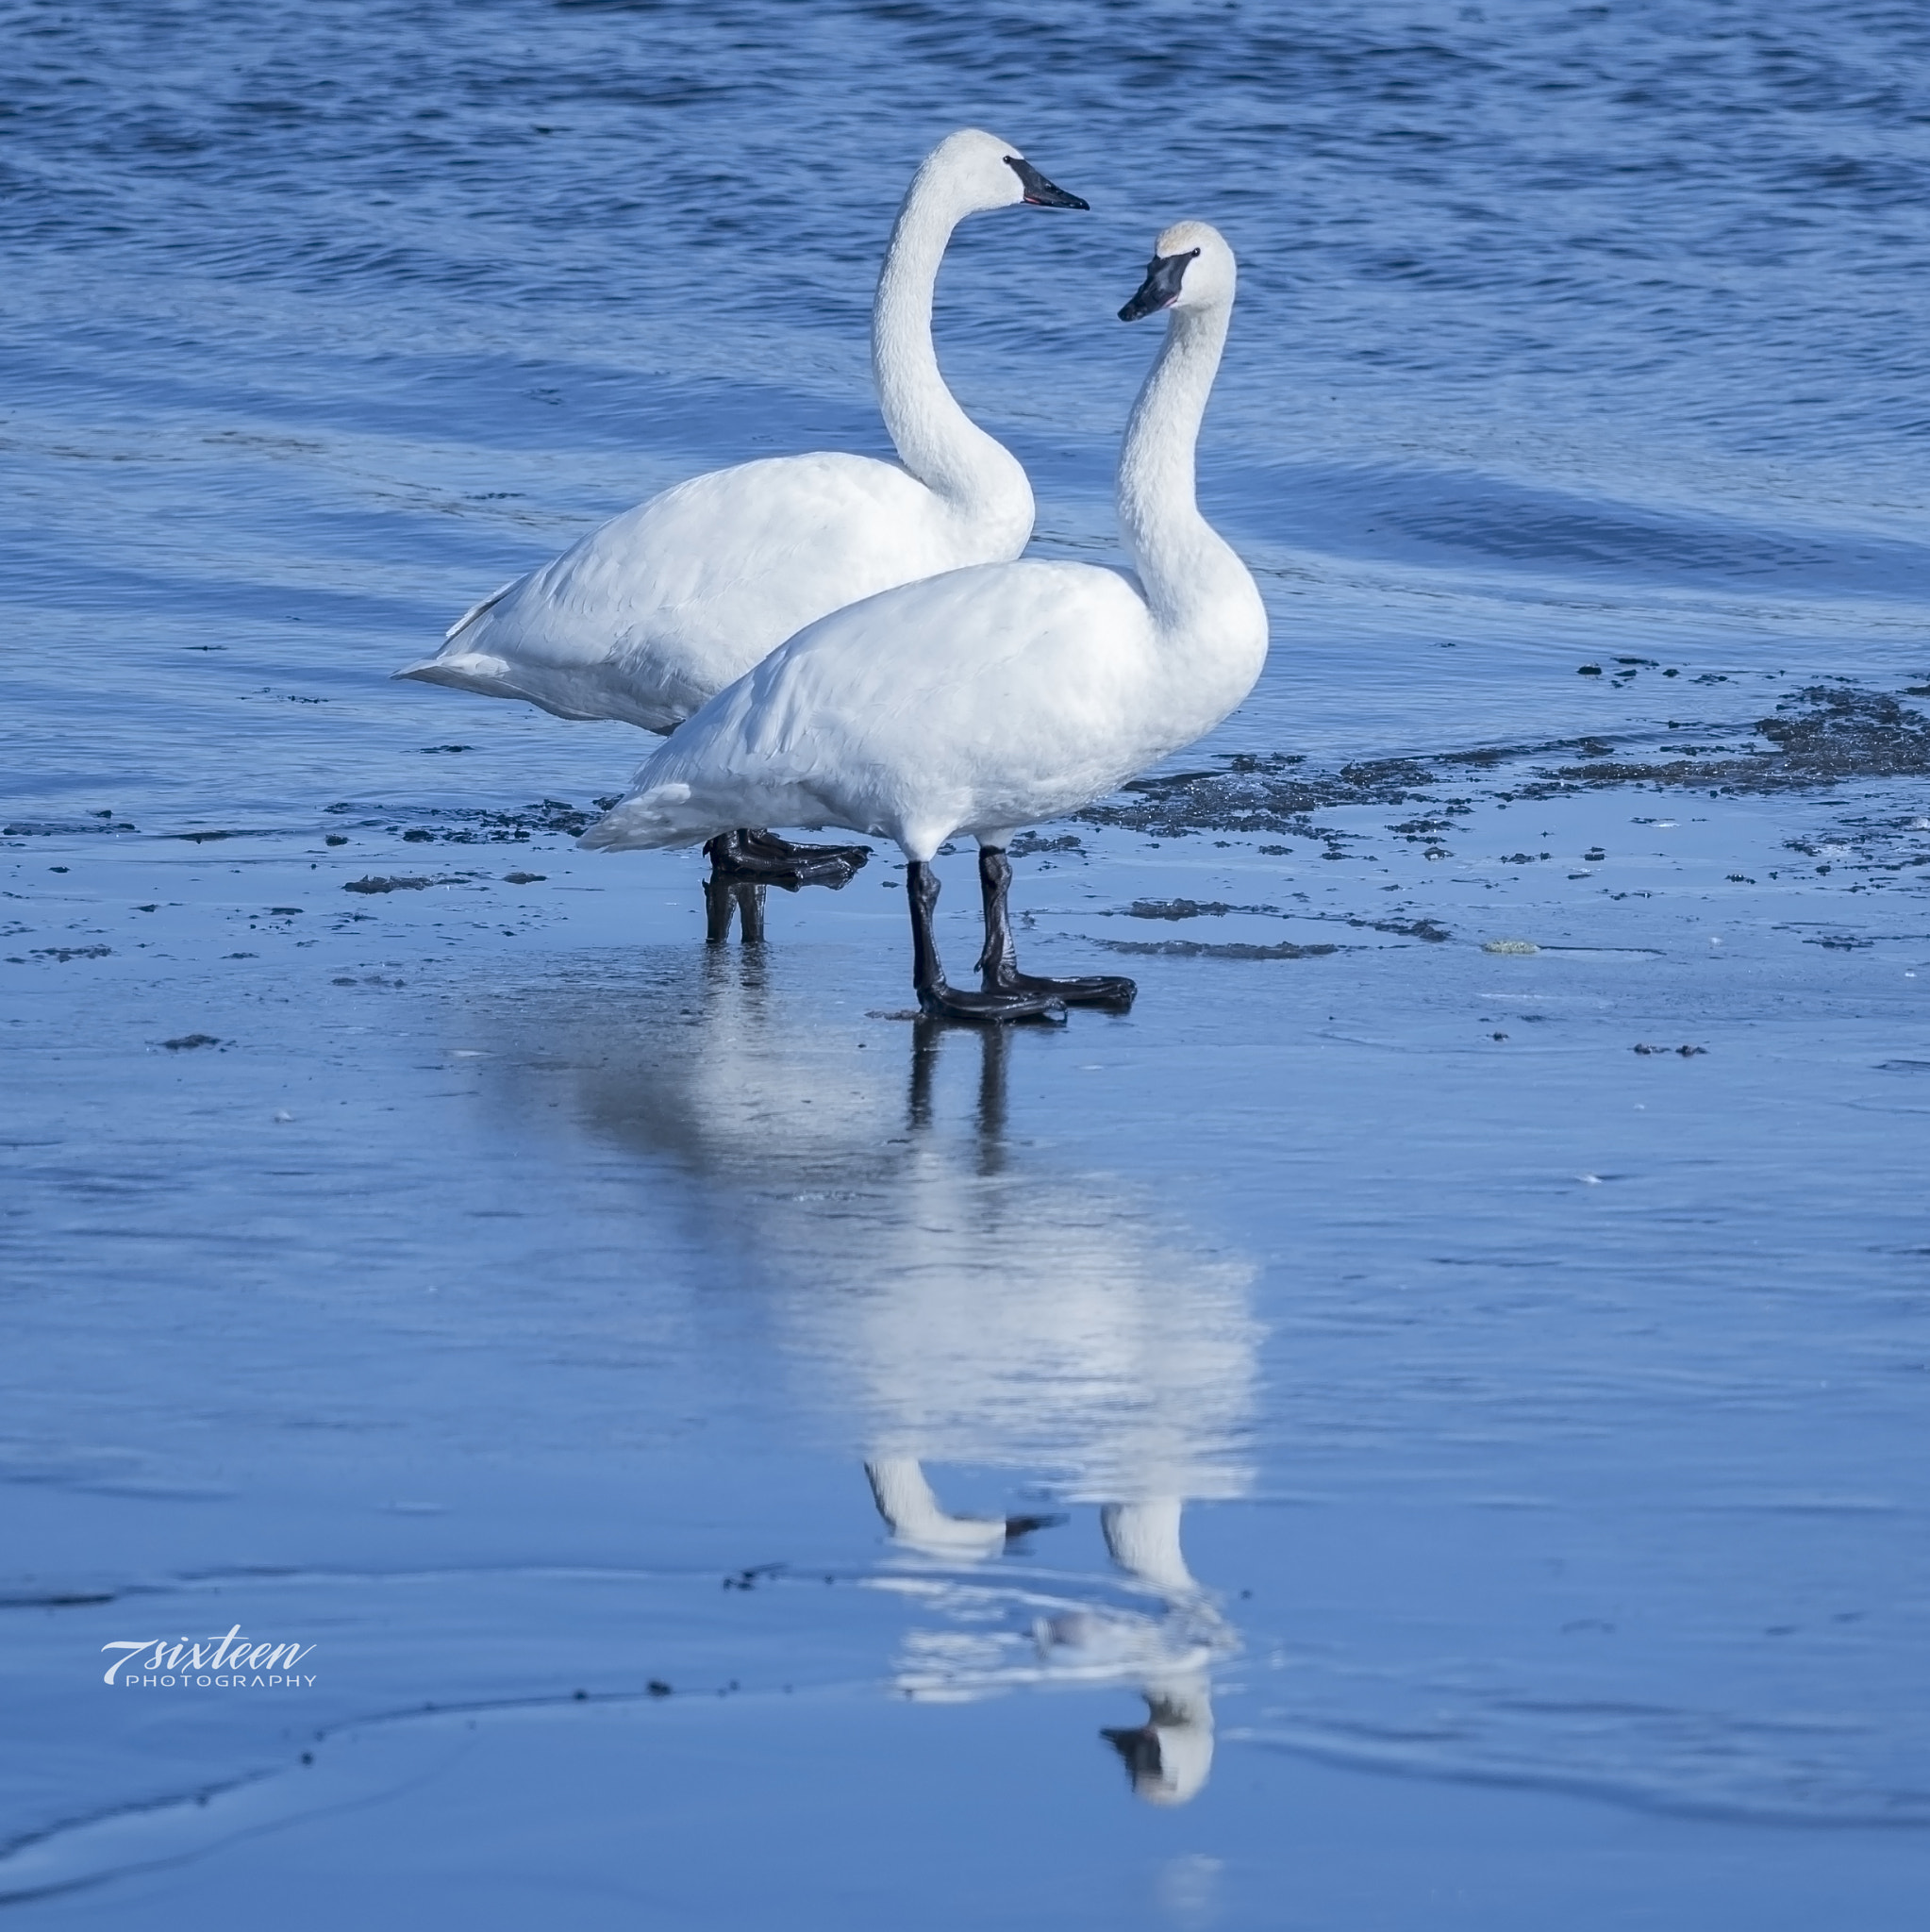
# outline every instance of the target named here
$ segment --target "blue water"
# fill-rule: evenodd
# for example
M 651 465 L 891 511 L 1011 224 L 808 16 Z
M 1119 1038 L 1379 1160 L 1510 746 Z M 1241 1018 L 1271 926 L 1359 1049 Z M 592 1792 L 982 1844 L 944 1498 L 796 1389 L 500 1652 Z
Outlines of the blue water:
M 1930 674 L 1930 21 L 1889 5 L 485 5 L 1 8 L 0 527 L 9 752 L 1 772 L 7 1287 L 0 1293 L 0 1891 L 23 1924 L 402 1924 L 1482 1926 L 1915 1925 L 1930 1861 L 1924 1219 L 1930 829 L 1921 759 L 1846 754 L 1826 784 L 1550 784 L 1551 744 L 1760 753 L 1755 723 L 1821 685 L 1896 703 L 1921 731 Z M 770 947 L 707 954 L 689 857 L 578 855 L 560 812 L 623 789 L 640 736 L 386 680 L 480 594 L 693 469 L 809 445 L 882 453 L 864 335 L 877 257 L 916 158 L 964 123 L 1006 135 L 1093 212 L 982 217 L 959 232 L 940 288 L 939 342 L 957 392 L 1029 465 L 1043 554 L 1113 557 L 1109 465 L 1154 337 L 1113 321 L 1159 226 L 1202 215 L 1237 247 L 1242 296 L 1202 448 L 1202 502 L 1259 574 L 1275 623 L 1269 672 L 1244 709 L 1182 762 L 1422 760 L 1425 784 L 1173 833 L 1129 817 L 1020 861 L 1028 947 L 1139 974 L 1135 1014 L 988 1041 L 913 1029 L 890 855 L 842 892 L 774 902 Z M 108 1689 L 103 1642 L 220 1634 L 315 1644 L 309 1687 Z M 950 1510 L 1065 1516 L 981 1562 L 888 1542 L 861 1464 L 917 1457 Z M 1137 1804 L 1115 1747 L 1162 1699 L 1213 1711 L 1210 1776 L 1181 1804 Z M 1101 1507 L 1182 1498 L 1191 1592 L 1109 1561 Z M 950 867 L 945 943 L 970 958 L 970 876 Z

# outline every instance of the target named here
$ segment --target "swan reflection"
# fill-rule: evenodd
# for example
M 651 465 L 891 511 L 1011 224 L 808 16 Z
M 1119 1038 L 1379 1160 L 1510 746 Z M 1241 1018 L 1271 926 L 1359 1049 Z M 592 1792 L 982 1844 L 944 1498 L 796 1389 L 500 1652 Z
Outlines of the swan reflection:
M 1153 1804 L 1180 1805 L 1190 1801 L 1206 1782 L 1215 1748 L 1209 1665 L 1237 1650 L 1237 1637 L 1188 1569 L 1179 1542 L 1182 1499 L 1163 1497 L 1103 1507 L 1099 1518 L 1106 1545 L 1120 1572 L 1162 1602 L 1163 1614 L 1089 1602 L 1051 1604 L 1037 1589 L 1004 1592 L 1035 1609 L 1029 1625 L 1035 1669 L 1002 1657 L 997 1638 L 959 1638 L 951 1631 L 913 1631 L 906 1642 L 896 1686 L 907 1695 L 959 1700 L 1020 1682 L 1139 1680 L 1148 1711 L 1144 1724 L 1101 1731 L 1124 1762 L 1134 1794 Z M 1003 1550 L 1019 1538 L 1064 1519 L 957 1517 L 941 1509 L 917 1460 L 900 1457 L 867 1462 L 873 1497 L 894 1541 L 924 1556 L 974 1561 Z M 955 1588 L 926 1593 L 933 1607 L 952 1609 L 960 1623 L 980 1623 L 996 1610 L 998 1591 Z
M 1238 1647 L 1235 1631 L 1189 1567 L 1179 1537 L 1185 1503 L 1244 1495 L 1260 1331 L 1251 1310 L 1252 1263 L 1210 1245 L 1124 1177 L 1012 1132 L 1012 1088 L 1056 1042 L 990 1028 L 959 1033 L 927 1022 L 887 1026 L 786 983 L 823 965 L 707 949 L 700 960 L 678 958 L 640 1004 L 632 977 L 626 1018 L 543 1024 L 551 1069 L 568 1068 L 577 1114 L 598 1136 L 674 1164 L 676 1186 L 653 1191 L 701 1221 L 707 1252 L 724 1251 L 733 1281 L 756 1283 L 766 1347 L 746 1374 L 774 1371 L 810 1435 L 857 1452 L 896 1555 L 869 1584 L 900 1595 L 915 1612 L 892 1674 L 905 1695 L 977 1699 L 1023 1685 L 1132 1684 L 1145 1699 L 1144 1722 L 1106 1730 L 1140 1798 L 1183 1804 L 1205 1785 L 1214 1751 L 1210 1669 Z M 1050 1510 L 982 1515 L 948 1508 L 929 1472 L 944 1464 L 991 1472 L 1068 1506 L 1095 1506 L 1112 1574 L 1071 1562 L 1076 1528 Z

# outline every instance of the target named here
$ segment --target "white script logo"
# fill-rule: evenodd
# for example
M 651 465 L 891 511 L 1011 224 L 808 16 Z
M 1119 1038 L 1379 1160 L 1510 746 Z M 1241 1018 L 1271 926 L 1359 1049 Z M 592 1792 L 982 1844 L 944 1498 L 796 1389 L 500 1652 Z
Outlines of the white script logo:
M 314 1650 L 314 1644 L 249 1642 L 241 1638 L 239 1623 L 219 1642 L 160 1638 L 112 1641 L 102 1645 L 103 1652 L 121 1652 L 108 1667 L 102 1681 L 125 1687 L 197 1688 L 306 1688 L 314 1684 L 315 1674 L 296 1675 L 292 1667 Z

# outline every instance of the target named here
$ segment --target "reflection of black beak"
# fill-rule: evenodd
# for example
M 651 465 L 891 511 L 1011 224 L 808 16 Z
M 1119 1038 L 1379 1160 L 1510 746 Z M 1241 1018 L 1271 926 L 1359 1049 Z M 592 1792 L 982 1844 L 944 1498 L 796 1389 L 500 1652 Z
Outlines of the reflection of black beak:
M 1023 201 L 1030 205 L 1088 210 L 1090 207 L 1088 202 L 1058 188 L 1023 158 L 1014 156 L 1005 156 L 1005 160 L 1017 174 L 1023 189 Z
M 1164 1771 L 1158 1735 L 1151 1724 L 1130 1728 L 1103 1728 L 1099 1735 L 1117 1752 L 1136 1788 L 1143 1778 L 1158 1779 Z
M 1194 249 L 1185 254 L 1169 257 L 1156 257 L 1150 262 L 1145 278 L 1139 290 L 1118 313 L 1122 321 L 1132 322 L 1169 307 L 1176 300 L 1181 291 L 1184 274 L 1189 263 L 1201 252 Z

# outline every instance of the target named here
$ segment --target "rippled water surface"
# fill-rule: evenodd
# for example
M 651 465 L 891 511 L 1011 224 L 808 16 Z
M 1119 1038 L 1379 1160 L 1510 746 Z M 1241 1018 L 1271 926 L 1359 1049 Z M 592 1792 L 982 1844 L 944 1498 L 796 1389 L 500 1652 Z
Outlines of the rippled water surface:
M 1930 1143 L 1930 23 L 1884 4 L 550 5 L 214 5 L 0 6 L 0 377 L 8 755 L 0 772 L 6 1285 L 0 1295 L 0 1896 L 22 1924 L 1312 1927 L 1915 1926 L 1930 1869 L 1924 1163 Z M 695 469 L 813 445 L 882 453 L 864 336 L 877 256 L 916 158 L 958 124 L 993 127 L 1093 210 L 978 218 L 957 235 L 939 293 L 940 351 L 960 397 L 1032 470 L 1042 554 L 1114 557 L 1109 465 L 1153 338 L 1112 320 L 1164 224 L 1208 217 L 1240 252 L 1242 297 L 1202 449 L 1202 502 L 1259 574 L 1274 621 L 1267 675 L 1216 739 L 1120 797 L 1015 846 L 1030 955 L 1140 977 L 1134 1014 L 983 1038 L 914 1025 L 890 854 L 840 892 L 773 901 L 767 946 L 707 948 L 690 857 L 578 854 L 571 840 L 650 741 L 389 679 L 479 594 Z M 102 1683 L 113 1642 L 208 1645 L 227 1631 L 307 1650 L 296 1685 L 188 1683 Z M 968 856 L 944 863 L 954 963 L 975 943 Z

